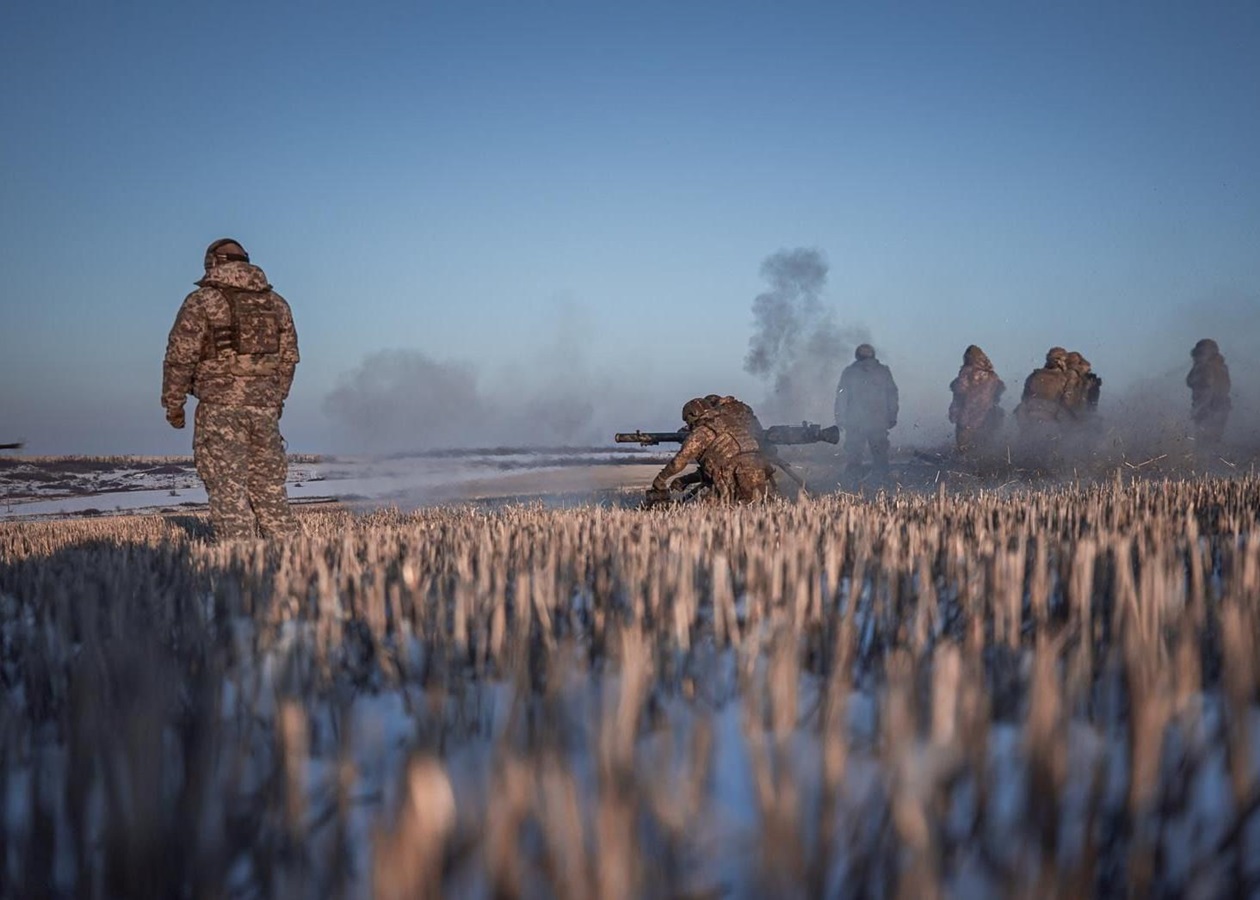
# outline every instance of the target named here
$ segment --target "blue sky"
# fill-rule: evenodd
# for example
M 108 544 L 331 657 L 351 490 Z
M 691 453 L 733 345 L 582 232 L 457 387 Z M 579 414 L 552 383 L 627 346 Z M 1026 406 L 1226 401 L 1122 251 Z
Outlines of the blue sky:
M 969 342 L 985 347 L 1013 392 L 1052 343 L 1082 349 L 1113 391 L 1153 373 L 1184 372 L 1191 344 L 1211 331 L 1238 372 L 1260 338 L 1260 5 L 1172 3 L 427 3 L 369 4 L 78 2 L 0 4 L 0 304 L 0 437 L 25 437 L 32 452 L 182 452 L 192 436 L 167 428 L 157 401 L 165 336 L 211 239 L 237 236 L 293 305 L 303 356 L 284 423 L 293 450 L 354 449 L 357 439 L 326 413 L 324 398 L 374 353 L 392 348 L 475 369 L 484 391 L 505 398 L 588 388 L 597 409 L 626 410 L 627 427 L 673 426 L 677 407 L 694 392 L 737 391 L 755 403 L 765 387 L 742 369 L 763 260 L 782 248 L 817 247 L 831 265 L 823 298 L 843 324 L 864 327 L 902 385 L 908 412 L 899 431 L 943 429 L 948 385 Z

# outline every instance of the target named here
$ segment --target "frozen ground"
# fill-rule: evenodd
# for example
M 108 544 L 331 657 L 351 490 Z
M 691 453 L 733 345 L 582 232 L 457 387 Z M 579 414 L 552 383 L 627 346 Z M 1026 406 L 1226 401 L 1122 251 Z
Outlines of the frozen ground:
M 645 487 L 668 455 L 660 449 L 610 448 L 521 449 L 517 448 L 438 452 L 381 458 L 332 458 L 296 457 L 289 463 L 288 490 L 291 500 L 300 503 L 341 502 L 359 508 L 394 506 L 405 509 L 436 503 L 466 500 L 523 499 L 539 497 L 592 499 L 593 495 Z M 184 510 L 204 506 L 207 497 L 189 457 L 10 457 L 0 458 L 0 518 L 34 518 Z

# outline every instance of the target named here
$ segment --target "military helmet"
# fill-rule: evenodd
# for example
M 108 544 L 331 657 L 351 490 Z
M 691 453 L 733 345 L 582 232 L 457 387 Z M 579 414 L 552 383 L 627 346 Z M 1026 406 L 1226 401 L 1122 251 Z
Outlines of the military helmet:
M 682 409 L 682 420 L 689 425 L 712 407 L 705 398 L 693 398 L 686 403 Z
M 1192 358 L 1199 359 L 1215 356 L 1219 354 L 1219 348 L 1216 342 L 1212 339 L 1205 338 L 1200 340 L 1195 344 L 1191 354 Z
M 240 243 L 234 239 L 228 238 L 222 238 L 210 244 L 205 253 L 204 260 L 204 266 L 207 271 L 216 265 L 226 261 L 236 261 L 249 262 L 249 255 Z
M 868 343 L 862 343 L 855 348 L 855 359 L 860 360 L 875 358 L 875 349 Z

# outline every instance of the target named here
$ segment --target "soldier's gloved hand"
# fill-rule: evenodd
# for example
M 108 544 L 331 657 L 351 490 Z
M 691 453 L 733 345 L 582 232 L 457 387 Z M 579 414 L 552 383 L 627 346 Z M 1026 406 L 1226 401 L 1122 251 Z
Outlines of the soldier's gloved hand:
M 176 429 L 183 429 L 186 423 L 185 410 L 183 406 L 171 406 L 166 408 L 166 419 L 171 426 Z
M 652 486 L 646 492 L 645 498 L 648 505 L 652 504 L 666 502 L 670 500 L 670 494 L 668 488 L 659 488 Z

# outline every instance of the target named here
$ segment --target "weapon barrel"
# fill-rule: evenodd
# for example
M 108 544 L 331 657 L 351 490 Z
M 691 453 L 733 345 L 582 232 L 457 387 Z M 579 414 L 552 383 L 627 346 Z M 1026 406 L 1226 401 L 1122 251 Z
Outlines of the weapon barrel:
M 835 444 L 839 444 L 839 429 L 837 425 L 823 428 L 816 423 L 803 422 L 800 426 L 780 425 L 775 425 L 765 429 L 764 438 L 767 443 L 778 445 L 788 445 L 824 442 Z
M 645 446 L 663 443 L 681 443 L 687 438 L 687 433 L 685 429 L 674 432 L 645 432 L 639 431 L 624 433 L 616 433 L 613 440 L 618 443 L 637 443 Z
M 23 447 L 23 443 L 19 442 L 12 443 L 0 443 L 0 450 L 11 450 L 20 449 Z

